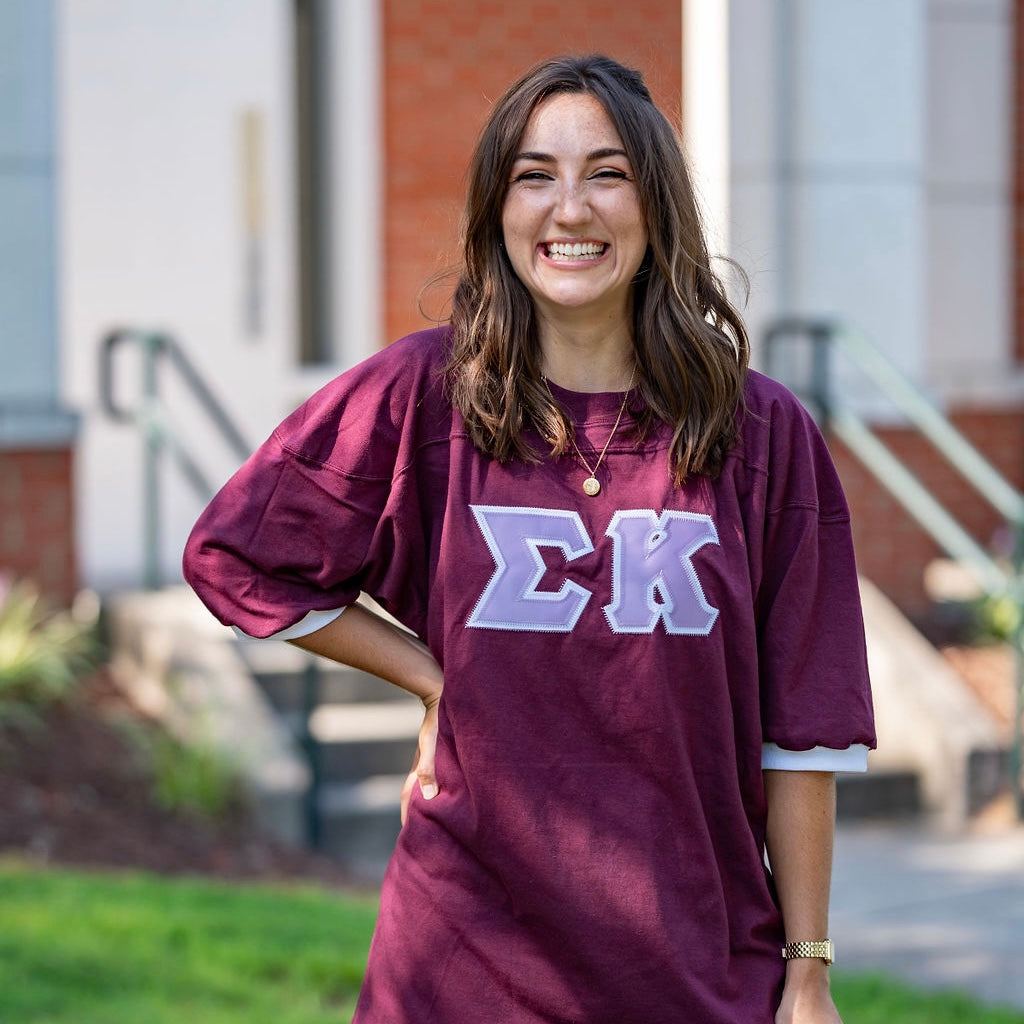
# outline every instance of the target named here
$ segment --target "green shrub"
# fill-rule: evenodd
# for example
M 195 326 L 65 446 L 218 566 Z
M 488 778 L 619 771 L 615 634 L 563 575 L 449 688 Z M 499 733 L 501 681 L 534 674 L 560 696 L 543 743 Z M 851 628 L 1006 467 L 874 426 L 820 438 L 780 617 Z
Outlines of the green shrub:
M 152 800 L 165 810 L 184 811 L 213 820 L 230 817 L 245 810 L 245 792 L 241 774 L 236 764 L 227 753 L 210 743 L 199 740 L 184 742 L 166 730 L 161 722 L 139 719 L 123 719 L 116 722 L 118 730 L 132 754 L 132 758 L 142 776 L 147 779 Z
M 76 690 L 79 677 L 89 665 L 93 642 L 89 629 L 74 621 L 68 613 L 53 613 L 46 607 L 34 585 L 28 581 L 18 581 L 0 575 L 0 723 L 36 721 L 40 710 L 51 704 L 68 699 Z
M 154 796 L 163 807 L 173 810 L 185 810 L 211 818 L 218 818 L 239 808 L 241 801 L 241 785 L 237 769 L 229 757 L 209 744 L 200 742 L 183 743 L 164 733 L 157 733 L 150 739 L 149 750 L 154 780 Z
M 1020 604 L 1009 594 L 983 598 L 977 607 L 976 619 L 981 636 L 988 641 L 992 639 L 1013 643 L 1021 627 L 1022 610 Z

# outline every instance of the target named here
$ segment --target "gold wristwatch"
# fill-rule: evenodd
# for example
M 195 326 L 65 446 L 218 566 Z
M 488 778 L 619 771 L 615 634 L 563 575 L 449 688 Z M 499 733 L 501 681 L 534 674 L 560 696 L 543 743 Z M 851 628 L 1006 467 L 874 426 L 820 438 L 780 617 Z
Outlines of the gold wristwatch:
M 833 964 L 835 957 L 834 943 L 829 939 L 816 941 L 806 941 L 787 943 L 781 950 L 783 959 L 787 960 L 804 958 L 821 959 L 828 965 Z

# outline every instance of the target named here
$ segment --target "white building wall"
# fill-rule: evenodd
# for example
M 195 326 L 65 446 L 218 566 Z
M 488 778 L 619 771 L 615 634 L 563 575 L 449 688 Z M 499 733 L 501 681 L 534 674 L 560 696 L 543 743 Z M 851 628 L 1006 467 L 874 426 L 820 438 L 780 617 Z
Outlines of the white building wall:
M 750 273 L 753 293 L 746 311 L 758 363 L 764 359 L 758 343 L 767 323 L 781 314 L 838 318 L 865 333 L 927 391 L 952 402 L 1021 393 L 1019 369 L 1012 362 L 1010 217 L 1012 34 L 1009 0 L 729 0 L 729 229 L 731 253 Z M 716 40 L 687 39 L 688 51 Z M 860 393 L 864 411 L 883 410 Z
M 60 0 L 63 123 L 61 133 L 66 394 L 85 415 L 78 468 L 79 546 L 85 582 L 102 589 L 139 583 L 142 559 L 142 441 L 134 431 L 104 419 L 97 400 L 97 353 L 101 337 L 115 326 L 165 330 L 177 337 L 252 445 L 258 444 L 281 418 L 321 383 L 377 346 L 372 271 L 337 291 L 360 330 L 339 343 L 336 364 L 307 371 L 297 367 L 292 6 L 288 0 Z M 335 242 L 343 252 L 357 235 L 362 260 L 374 267 L 379 259 L 375 223 L 375 133 L 342 109 L 335 141 L 358 180 L 346 185 L 359 193 L 335 207 L 339 218 L 349 215 Z M 375 0 L 338 1 L 332 35 L 351 65 L 335 77 L 336 105 L 362 111 L 376 96 Z M 168 464 L 163 471 L 161 558 L 168 579 L 180 578 L 180 548 L 202 504 Z M 187 443 L 217 485 L 236 468 L 238 459 L 221 444 L 196 405 L 171 384 L 165 389 Z M 243 154 L 243 124 L 258 123 L 257 205 L 246 210 L 244 182 L 255 172 Z M 138 395 L 137 364 L 127 358 L 117 385 L 127 405 Z M 254 287 L 250 248 L 256 234 L 259 330 L 246 312 Z M 361 89 L 353 95 L 352 76 L 362 72 Z M 351 265 L 348 257 L 335 261 L 339 273 Z
M 756 289 L 749 319 L 756 340 L 769 319 L 782 313 L 840 318 L 852 322 L 883 345 L 905 369 L 916 374 L 924 362 L 924 257 L 926 233 L 924 197 L 926 8 L 923 0 L 862 0 L 854 5 L 840 0 L 735 0 L 731 3 L 732 233 L 737 258 L 749 265 Z

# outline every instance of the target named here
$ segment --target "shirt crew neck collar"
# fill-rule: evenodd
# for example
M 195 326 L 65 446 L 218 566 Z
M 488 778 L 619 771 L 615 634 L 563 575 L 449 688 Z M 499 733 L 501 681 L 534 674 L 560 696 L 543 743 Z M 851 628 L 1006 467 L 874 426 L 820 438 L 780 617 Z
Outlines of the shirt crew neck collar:
M 602 419 L 609 416 L 614 419 L 619 413 L 623 403 L 624 391 L 595 392 L 581 392 L 568 390 L 548 380 L 547 383 L 554 398 L 563 405 L 574 421 L 581 423 L 596 419 Z M 635 389 L 631 389 L 632 398 L 628 405 L 634 405 L 636 398 Z

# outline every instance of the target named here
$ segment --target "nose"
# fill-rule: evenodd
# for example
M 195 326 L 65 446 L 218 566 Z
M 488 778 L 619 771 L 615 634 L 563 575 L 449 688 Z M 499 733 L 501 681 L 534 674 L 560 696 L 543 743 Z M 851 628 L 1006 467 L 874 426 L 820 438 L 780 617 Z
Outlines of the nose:
M 585 184 L 577 182 L 567 182 L 561 185 L 556 202 L 555 217 L 559 223 L 568 224 L 576 224 L 586 221 L 589 216 L 589 201 Z

